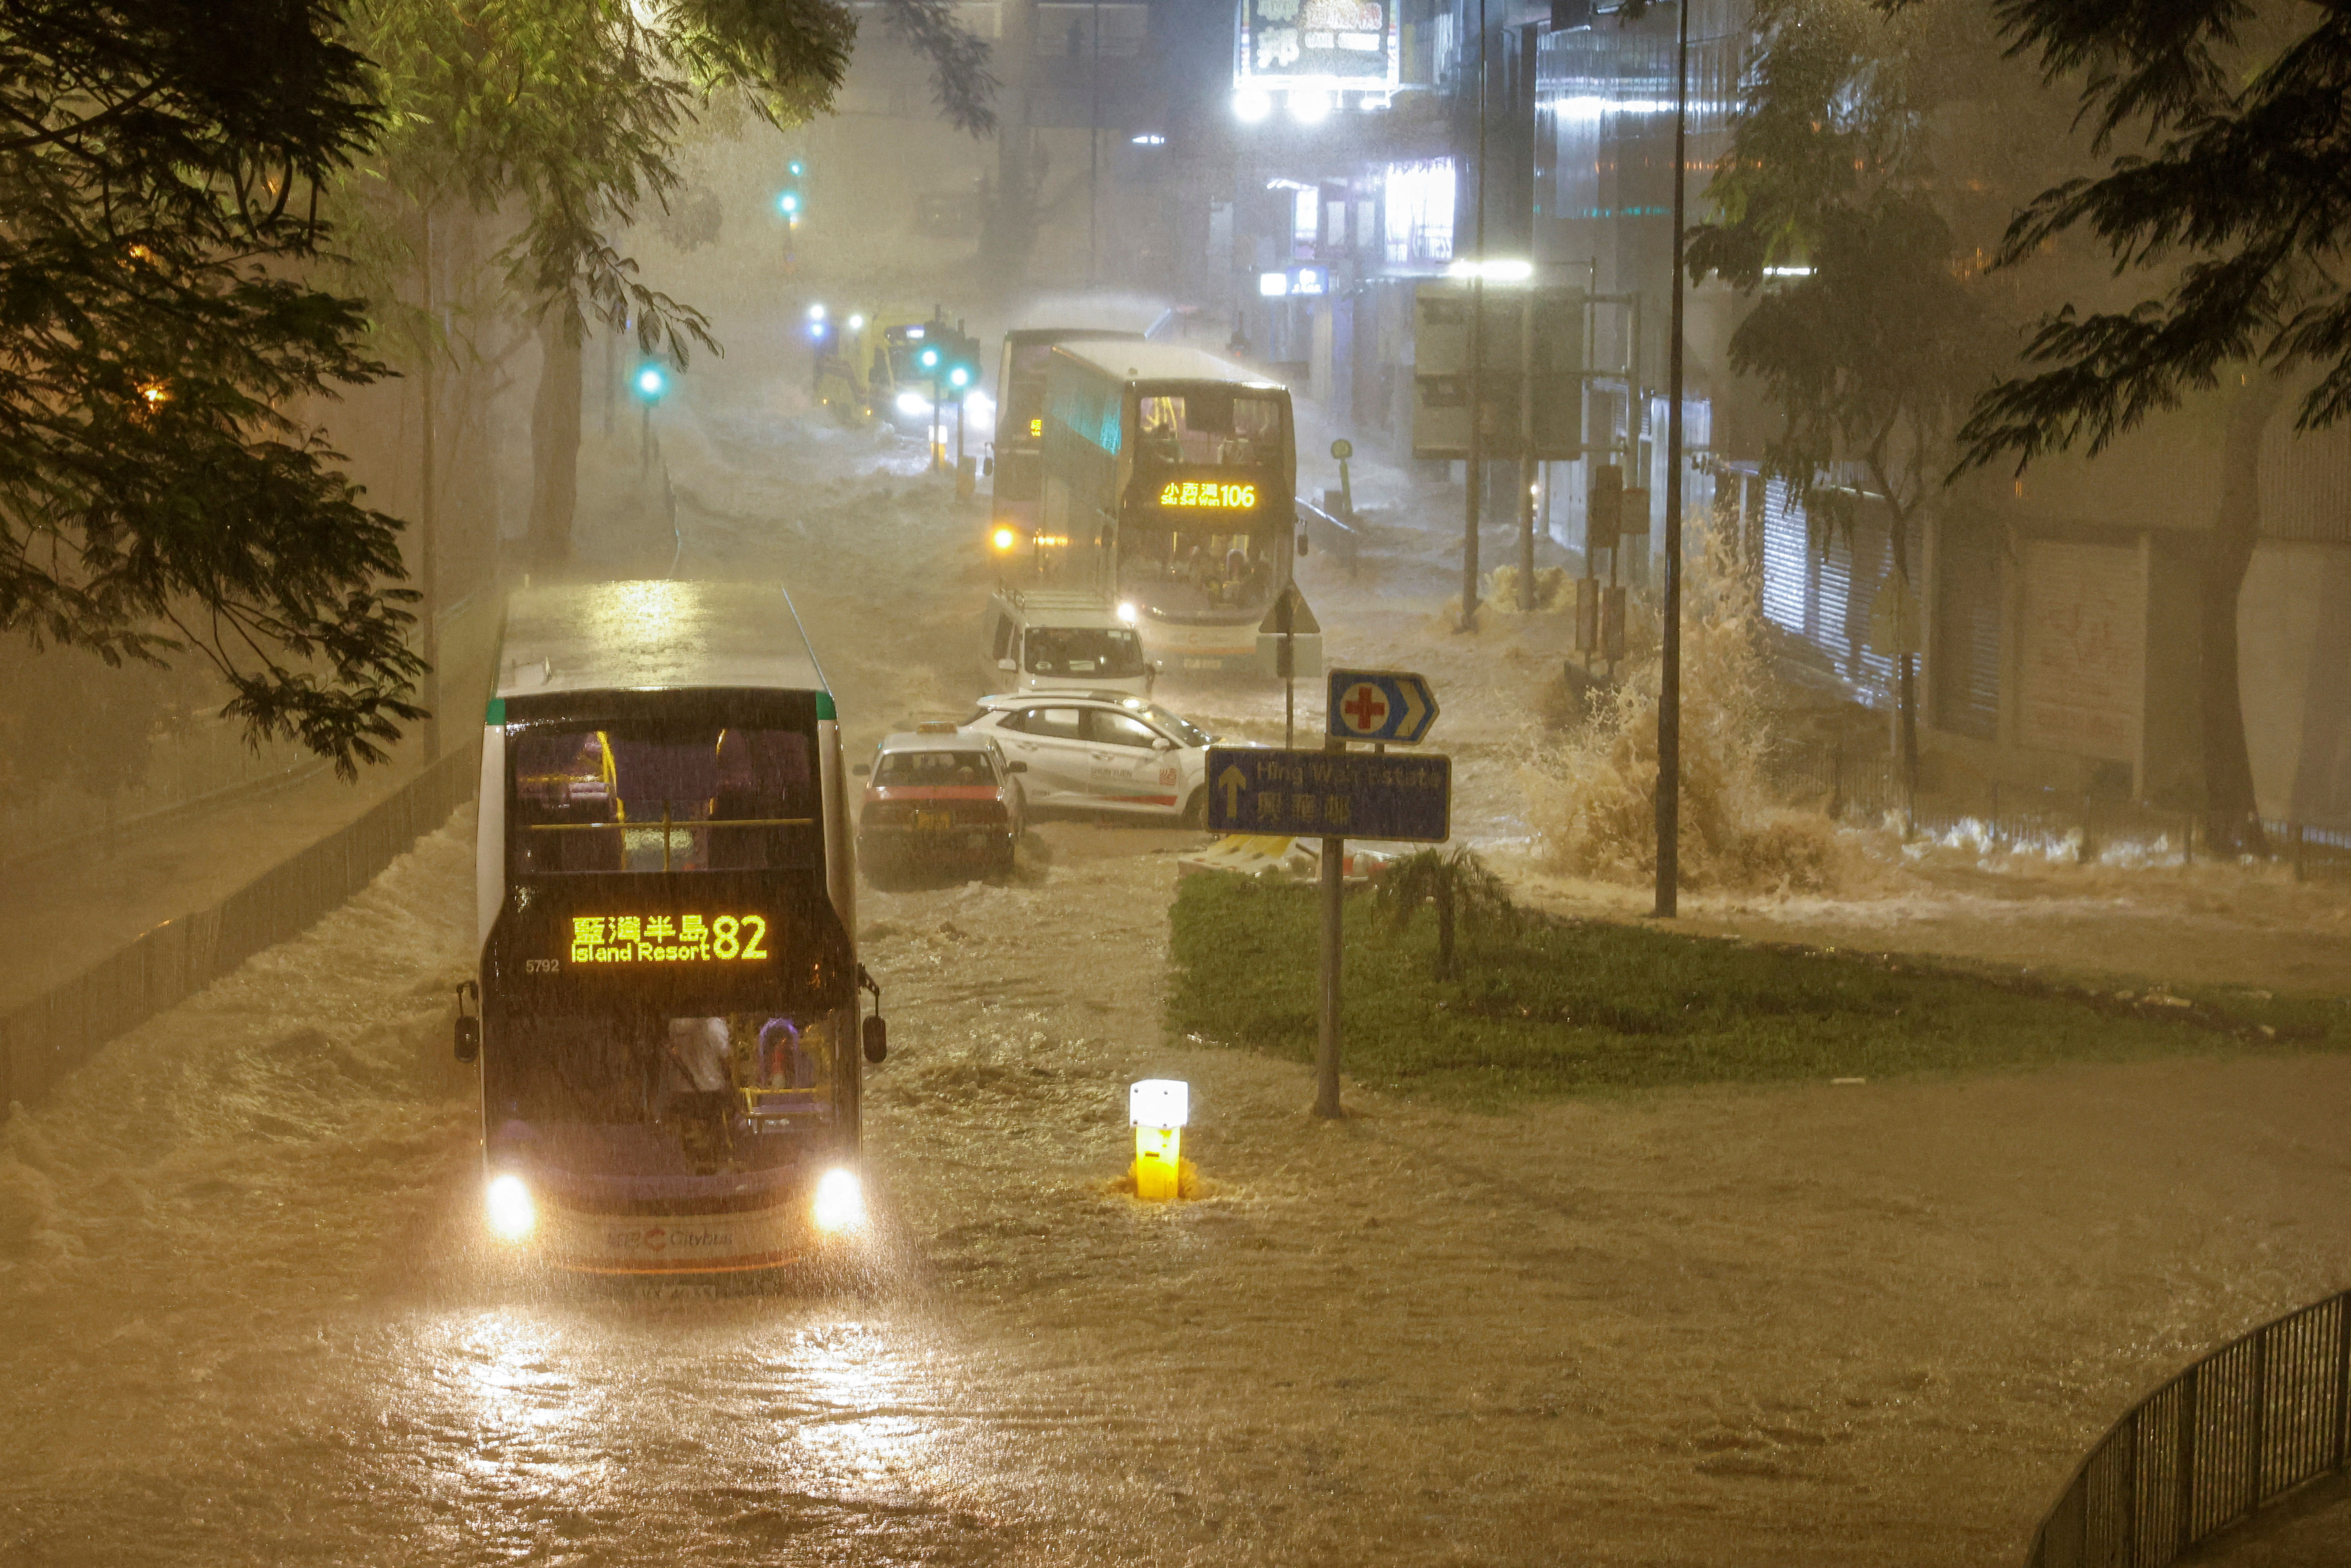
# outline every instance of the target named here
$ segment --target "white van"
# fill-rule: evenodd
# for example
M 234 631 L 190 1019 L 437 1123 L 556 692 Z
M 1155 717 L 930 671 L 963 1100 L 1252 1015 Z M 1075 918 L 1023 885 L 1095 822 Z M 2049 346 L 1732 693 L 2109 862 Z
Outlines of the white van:
M 1146 658 L 1135 626 L 1097 595 L 1078 590 L 1003 589 L 993 593 L 982 621 L 980 672 L 983 692 L 1007 695 L 1047 691 L 1089 691 L 1149 696 L 1158 667 Z

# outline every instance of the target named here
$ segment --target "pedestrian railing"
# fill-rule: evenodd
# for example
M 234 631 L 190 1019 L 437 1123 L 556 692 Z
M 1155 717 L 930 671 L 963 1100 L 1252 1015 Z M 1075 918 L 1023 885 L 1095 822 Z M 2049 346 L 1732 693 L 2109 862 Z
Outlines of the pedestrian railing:
M 2159 1568 L 2301 1486 L 2345 1469 L 2351 1433 L 2351 1291 L 2267 1323 L 2198 1361 L 2135 1406 L 2095 1445 L 2033 1537 L 2029 1568 Z
M 1343 519 L 1326 508 L 1302 497 L 1294 500 L 1299 526 L 1306 530 L 1309 540 L 1325 551 L 1337 554 L 1352 577 L 1358 571 L 1363 531 L 1359 522 Z

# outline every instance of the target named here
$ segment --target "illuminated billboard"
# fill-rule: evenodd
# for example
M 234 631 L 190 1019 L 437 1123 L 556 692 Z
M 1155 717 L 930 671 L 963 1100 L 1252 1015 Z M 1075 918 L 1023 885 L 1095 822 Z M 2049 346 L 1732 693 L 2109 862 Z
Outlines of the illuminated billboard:
M 1400 82 L 1400 48 L 1395 0 L 1238 0 L 1236 89 L 1392 91 Z

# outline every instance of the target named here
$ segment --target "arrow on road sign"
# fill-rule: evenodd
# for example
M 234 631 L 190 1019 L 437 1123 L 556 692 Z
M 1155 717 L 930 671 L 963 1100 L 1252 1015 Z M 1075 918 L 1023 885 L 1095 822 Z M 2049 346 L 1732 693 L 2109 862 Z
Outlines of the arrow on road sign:
M 1238 767 L 1228 764 L 1217 781 L 1217 787 L 1225 794 L 1225 812 L 1228 819 L 1238 817 L 1240 794 L 1249 788 L 1249 779 Z
M 1329 673 L 1327 734 L 1344 740 L 1413 744 L 1424 738 L 1437 716 L 1438 706 L 1424 676 L 1410 672 L 1334 670 Z

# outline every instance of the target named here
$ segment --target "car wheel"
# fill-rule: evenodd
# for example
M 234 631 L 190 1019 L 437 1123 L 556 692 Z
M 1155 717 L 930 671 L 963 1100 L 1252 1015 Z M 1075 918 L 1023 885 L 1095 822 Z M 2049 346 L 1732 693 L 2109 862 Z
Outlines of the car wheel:
M 1181 817 L 1181 823 L 1186 828 L 1205 830 L 1207 790 L 1203 787 L 1195 789 L 1185 804 Z

